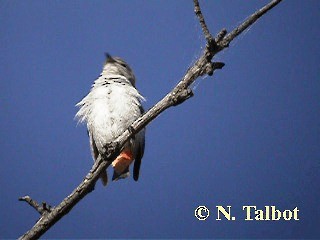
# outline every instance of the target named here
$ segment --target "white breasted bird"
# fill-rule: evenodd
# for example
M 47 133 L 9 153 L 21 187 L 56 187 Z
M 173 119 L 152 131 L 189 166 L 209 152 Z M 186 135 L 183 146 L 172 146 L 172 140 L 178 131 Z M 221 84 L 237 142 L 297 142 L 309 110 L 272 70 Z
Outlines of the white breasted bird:
M 107 144 L 113 141 L 129 127 L 136 119 L 142 115 L 144 111 L 141 102 L 144 98 L 140 94 L 135 87 L 135 77 L 133 72 L 127 63 L 119 57 L 112 57 L 106 53 L 106 60 L 101 74 L 94 82 L 90 91 L 80 102 L 75 105 L 80 108 L 75 117 L 81 122 L 86 122 L 90 142 L 90 146 L 93 159 L 96 160 L 99 154 Z M 130 164 L 134 161 L 133 176 L 134 180 L 138 181 L 141 161 L 144 153 L 145 141 L 145 129 L 143 129 L 127 142 L 124 146 L 119 156 L 114 160 L 112 164 L 114 171 L 112 180 L 116 180 L 128 177 Z M 100 177 L 105 186 L 108 181 L 107 172 L 103 172 Z

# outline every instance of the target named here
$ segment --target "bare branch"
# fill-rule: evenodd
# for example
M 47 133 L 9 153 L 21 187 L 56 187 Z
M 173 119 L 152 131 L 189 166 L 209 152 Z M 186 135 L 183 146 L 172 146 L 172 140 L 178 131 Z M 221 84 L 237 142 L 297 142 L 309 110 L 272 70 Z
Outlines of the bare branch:
M 220 45 L 223 46 L 227 47 L 231 41 L 235 38 L 250 26 L 254 23 L 262 16 L 282 1 L 283 0 L 273 0 L 268 4 L 264 6 L 264 7 L 257 11 L 246 19 L 243 23 L 236 28 L 225 37 L 224 37 L 223 41 L 221 41 Z
M 57 206 L 53 208 L 49 207 L 45 204 L 40 207 L 38 203 L 27 196 L 20 198 L 21 201 L 25 201 L 39 212 L 42 216 L 35 225 L 19 239 L 37 239 L 65 215 L 83 198 L 94 189 L 94 186 L 99 177 L 101 172 L 105 170 L 119 154 L 120 150 L 128 139 L 137 133 L 169 107 L 176 106 L 193 96 L 193 91 L 188 87 L 199 77 L 207 74 L 212 75 L 214 70 L 223 68 L 224 63 L 218 62 L 211 62 L 212 58 L 219 52 L 228 46 L 231 41 L 252 24 L 260 17 L 282 0 L 275 0 L 265 6 L 252 15 L 240 25 L 227 35 L 227 31 L 224 29 L 213 39 L 206 25 L 202 14 L 200 8 L 198 0 L 194 0 L 195 12 L 198 17 L 206 39 L 207 43 L 206 47 L 201 57 L 195 62 L 193 66 L 188 69 L 185 75 L 175 87 L 160 101 L 156 104 L 142 116 L 135 121 L 130 127 L 113 142 L 107 145 L 103 154 L 98 157 L 91 169 L 79 186 Z
M 89 193 L 94 189 L 94 185 L 99 177 L 100 173 L 108 167 L 112 162 L 103 161 L 100 155 L 97 160 L 85 178 L 77 188 L 73 190 L 73 192 L 62 201 L 57 207 L 53 208 L 45 215 L 40 211 L 36 207 L 36 209 L 42 216 L 36 224 L 27 232 L 22 236 L 18 239 L 37 239 L 65 215 L 85 196 Z M 34 200 L 30 200 L 34 202 L 31 206 L 39 206 Z M 31 199 L 30 197 L 26 196 L 27 197 L 19 198 L 23 201 L 27 201 L 23 198 Z

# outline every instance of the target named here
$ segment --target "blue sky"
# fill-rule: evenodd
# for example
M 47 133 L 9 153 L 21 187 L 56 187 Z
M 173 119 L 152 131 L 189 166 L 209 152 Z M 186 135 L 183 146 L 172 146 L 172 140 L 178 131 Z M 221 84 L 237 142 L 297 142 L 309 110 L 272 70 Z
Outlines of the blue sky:
M 320 141 L 319 20 L 320 1 L 284 1 L 233 42 L 229 49 L 217 55 L 216 60 L 225 62 L 226 66 L 211 77 L 199 79 L 194 86 L 195 96 L 180 106 L 169 109 L 147 127 L 146 148 L 139 181 L 135 183 L 132 178 L 112 183 L 105 189 L 99 181 L 95 190 L 79 203 L 73 210 L 46 233 L 43 238 L 263 238 L 320 238 L 320 231 L 317 223 L 320 215 L 319 199 L 320 165 Z M 89 90 L 92 83 L 101 70 L 105 52 L 124 58 L 134 70 L 139 91 L 146 97 L 145 108 L 149 108 L 164 96 L 179 80 L 200 54 L 205 43 L 197 20 L 193 12 L 193 1 L 24 1 L 0 1 L 0 62 L 1 84 L 0 159 L 1 163 L 0 238 L 17 238 L 34 224 L 39 216 L 32 208 L 16 199 L 27 194 L 38 201 L 56 205 L 77 186 L 89 170 L 92 164 L 85 126 L 77 124 L 73 119 L 77 110 L 74 106 Z M 209 28 L 213 35 L 225 26 L 229 31 L 268 1 L 199 1 Z M 271 204 L 282 210 L 298 208 L 300 221 L 244 221 L 243 205 L 256 205 L 259 209 Z M 235 221 L 216 221 L 215 209 L 217 205 L 232 206 L 232 214 L 237 217 Z M 193 214 L 198 205 L 206 205 L 211 211 L 207 221 L 198 221 Z

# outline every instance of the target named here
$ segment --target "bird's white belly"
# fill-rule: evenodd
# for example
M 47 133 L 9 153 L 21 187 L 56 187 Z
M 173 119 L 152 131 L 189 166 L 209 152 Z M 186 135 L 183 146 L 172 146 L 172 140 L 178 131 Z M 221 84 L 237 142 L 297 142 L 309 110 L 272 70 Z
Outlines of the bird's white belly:
M 93 132 L 93 137 L 97 146 L 99 150 L 105 146 L 108 143 L 112 141 L 127 129 L 134 120 L 135 120 L 141 115 L 139 107 L 140 105 L 138 98 L 139 93 L 132 87 L 120 85 L 118 86 L 107 87 L 103 89 L 97 89 L 97 92 L 95 92 L 95 96 L 96 100 L 92 103 L 90 116 L 90 120 L 88 124 L 89 131 Z

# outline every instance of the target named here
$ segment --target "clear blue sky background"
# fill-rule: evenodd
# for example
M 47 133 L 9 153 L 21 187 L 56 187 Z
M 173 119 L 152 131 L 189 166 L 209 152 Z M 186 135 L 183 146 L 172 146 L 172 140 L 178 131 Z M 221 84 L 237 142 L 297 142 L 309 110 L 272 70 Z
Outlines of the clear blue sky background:
M 105 188 L 98 182 L 95 190 L 84 199 L 66 216 L 45 234 L 44 238 L 256 238 L 298 238 L 319 237 L 320 128 L 319 15 L 320 1 L 283 1 L 283 2 L 232 43 L 229 49 L 218 55 L 216 59 L 227 63 L 224 69 L 197 82 L 194 87 L 195 96 L 184 104 L 166 111 L 148 126 L 146 149 L 139 182 L 134 182 L 132 178 L 114 183 Z M 77 110 L 74 106 L 89 90 L 92 83 L 101 70 L 105 52 L 124 58 L 134 69 L 139 90 L 148 99 L 144 107 L 149 108 L 164 96 L 177 82 L 200 54 L 205 43 L 198 21 L 193 12 L 193 1 L 24 1 L 0 1 L 0 71 L 1 75 L 0 148 L 1 173 L 0 208 L 0 238 L 18 238 L 38 220 L 38 213 L 26 204 L 18 201 L 18 197 L 28 194 L 37 201 L 45 201 L 55 206 L 78 185 L 92 165 L 85 125 L 77 125 L 73 118 Z M 200 1 L 207 24 L 214 35 L 225 26 L 229 31 L 268 1 Z M 265 205 L 273 205 L 282 210 L 298 208 L 300 221 L 249 222 L 244 220 L 243 205 L 255 205 L 262 209 Z M 231 205 L 236 221 L 216 221 L 215 205 Z M 208 220 L 200 222 L 194 217 L 194 209 L 200 205 L 206 205 L 211 211 Z

